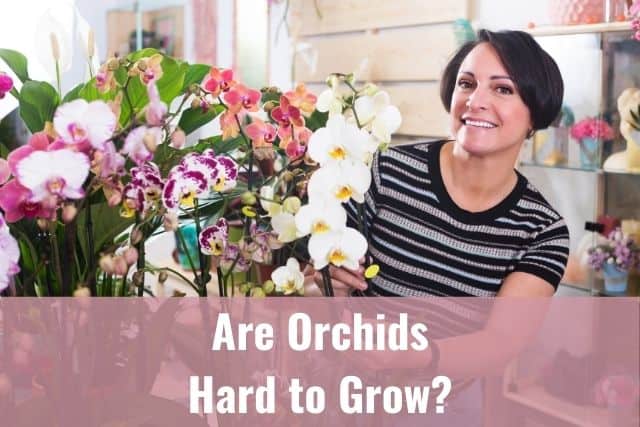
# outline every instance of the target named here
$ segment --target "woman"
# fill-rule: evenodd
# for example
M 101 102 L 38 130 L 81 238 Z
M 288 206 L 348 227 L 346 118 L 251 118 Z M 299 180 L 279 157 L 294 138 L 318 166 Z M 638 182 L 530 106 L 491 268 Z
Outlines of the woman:
M 536 130 L 546 128 L 558 114 L 562 105 L 563 83 L 556 63 L 527 33 L 516 31 L 493 32 L 480 30 L 477 40 L 463 45 L 446 66 L 441 83 L 441 99 L 450 116 L 453 140 L 397 146 L 379 155 L 372 164 L 373 184 L 366 199 L 371 257 L 381 267 L 380 274 L 367 284 L 361 271 L 332 268 L 331 273 L 336 290 L 356 289 L 372 295 L 403 296 L 552 296 L 564 272 L 569 250 L 569 234 L 563 219 L 525 178 L 514 169 L 523 141 Z M 321 276 L 315 273 L 315 281 L 321 284 Z
M 452 140 L 396 146 L 378 155 L 372 165 L 373 182 L 366 199 L 366 211 L 369 233 L 369 251 L 373 262 L 380 265 L 380 274 L 367 282 L 363 276 L 363 267 L 356 271 L 332 268 L 331 273 L 336 294 L 350 292 L 387 296 L 412 296 L 551 297 L 563 276 L 569 252 L 569 233 L 563 219 L 534 187 L 514 167 L 523 143 L 536 130 L 546 128 L 557 117 L 562 105 L 563 81 L 556 63 L 529 34 L 517 31 L 492 32 L 481 29 L 477 40 L 463 45 L 454 55 L 446 67 L 441 82 L 441 99 L 450 116 Z M 544 309 L 535 308 L 526 315 L 515 305 L 496 299 L 489 312 L 460 316 L 458 310 L 430 320 L 430 352 L 401 355 L 379 352 L 361 357 L 357 363 L 373 370 L 420 367 L 455 378 L 454 393 L 464 389 L 456 401 L 468 400 L 468 407 L 479 403 L 478 382 L 468 388 L 473 379 L 500 370 L 517 354 L 537 327 Z M 455 425 L 475 425 L 482 419 L 475 411 L 462 410 Z M 433 299 L 420 302 L 423 313 L 443 312 Z M 388 311 L 401 312 L 403 301 L 386 303 Z M 308 283 L 321 284 L 321 274 L 308 272 Z M 354 223 L 356 209 L 350 205 L 350 220 Z

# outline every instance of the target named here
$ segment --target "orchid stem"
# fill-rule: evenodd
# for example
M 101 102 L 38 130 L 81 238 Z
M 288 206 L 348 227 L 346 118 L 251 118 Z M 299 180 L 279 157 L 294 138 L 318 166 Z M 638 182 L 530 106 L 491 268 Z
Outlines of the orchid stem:
M 142 237 L 140 241 L 137 245 L 138 257 L 136 266 L 138 270 L 143 270 L 145 267 L 145 238 L 143 228 L 144 228 L 140 223 L 140 218 L 139 214 L 136 214 L 136 220 L 137 226 L 140 225 L 140 230 L 142 234 Z M 137 294 L 138 297 L 142 297 L 144 294 L 145 277 L 143 272 L 141 277 L 141 281 L 138 285 Z
M 196 199 L 194 208 L 196 231 L 196 236 L 201 275 L 200 273 L 200 279 L 198 284 L 200 289 L 200 296 L 205 297 L 207 296 L 207 284 L 210 280 L 210 276 L 208 272 L 208 263 L 206 258 L 201 249 L 200 239 L 201 227 L 199 216 L 198 199 Z
M 60 285 L 62 295 L 68 295 L 67 290 L 69 284 L 64 282 L 63 276 L 60 263 L 60 255 L 59 251 L 56 230 L 50 233 L 50 242 L 52 250 L 54 266 L 56 277 L 56 279 Z
M 329 268 L 331 267 L 328 265 L 321 270 L 323 282 L 324 293 L 326 297 L 333 297 L 334 293 L 331 278 Z
M 88 200 L 87 204 L 86 223 L 88 243 L 88 275 L 87 280 L 90 291 L 92 296 L 97 295 L 96 289 L 95 268 L 94 260 L 95 252 L 93 230 L 93 225 L 91 204 Z

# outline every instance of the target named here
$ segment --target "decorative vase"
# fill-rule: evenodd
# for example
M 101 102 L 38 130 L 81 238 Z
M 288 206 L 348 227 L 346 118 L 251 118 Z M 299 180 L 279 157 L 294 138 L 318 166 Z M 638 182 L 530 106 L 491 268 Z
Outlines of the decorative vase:
M 186 249 L 178 235 L 179 234 L 175 233 L 175 242 L 177 250 L 178 260 L 179 263 L 184 270 L 192 270 L 190 259 L 193 264 L 193 267 L 197 269 L 200 267 L 198 247 L 196 227 L 195 223 L 180 225 L 180 231 L 186 245 Z
M 612 264 L 605 263 L 603 267 L 603 271 L 605 291 L 608 293 L 620 294 L 626 292 L 628 283 L 628 271 L 623 270 Z
M 604 20 L 605 9 L 603 0 L 549 0 L 549 11 L 552 24 L 557 25 L 565 25 L 588 24 L 598 23 Z
M 580 159 L 581 167 L 585 169 L 596 169 L 599 164 L 599 143 L 598 139 L 594 138 L 583 138 L 579 141 L 580 149 Z

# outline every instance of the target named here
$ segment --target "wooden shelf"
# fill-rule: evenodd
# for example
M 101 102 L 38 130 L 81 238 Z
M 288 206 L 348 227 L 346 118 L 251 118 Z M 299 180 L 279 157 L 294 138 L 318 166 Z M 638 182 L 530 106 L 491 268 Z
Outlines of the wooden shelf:
M 504 391 L 505 398 L 541 412 L 545 414 L 564 421 L 579 427 L 604 427 L 609 426 L 608 414 L 606 409 L 600 408 L 593 406 L 583 406 L 574 404 L 555 397 L 546 392 L 541 385 L 534 384 L 524 387 L 519 387 L 516 392 L 508 391 Z
M 561 35 L 584 34 L 591 34 L 609 32 L 623 32 L 627 31 L 631 32 L 631 25 L 630 21 L 625 21 L 621 22 L 600 23 L 592 24 L 569 25 L 555 26 L 543 26 L 524 29 L 534 36 L 548 36 Z

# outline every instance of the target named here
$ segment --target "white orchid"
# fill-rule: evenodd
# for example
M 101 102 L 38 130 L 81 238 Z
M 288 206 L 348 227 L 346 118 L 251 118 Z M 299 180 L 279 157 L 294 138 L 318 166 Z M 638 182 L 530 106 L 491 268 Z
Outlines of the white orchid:
M 309 181 L 308 188 L 309 197 L 311 201 L 315 201 L 324 200 L 328 202 L 332 201 L 341 203 L 346 202 L 352 199 L 359 203 L 363 203 L 365 194 L 369 189 L 371 182 L 371 173 L 369 167 L 365 164 L 361 162 L 351 162 L 345 161 L 338 164 L 329 164 L 318 169 L 312 176 Z
M 330 117 L 342 114 L 342 111 L 344 102 L 342 96 L 339 91 L 330 88 L 325 90 L 318 96 L 318 100 L 316 105 L 316 109 L 321 112 L 328 112 Z
M 279 267 L 272 272 L 271 279 L 274 282 L 276 291 L 283 292 L 286 296 L 295 293 L 302 293 L 304 288 L 304 275 L 300 270 L 300 266 L 298 262 L 295 258 L 289 258 L 285 266 Z
M 82 186 L 89 173 L 90 163 L 89 159 L 84 153 L 65 149 L 51 151 L 34 151 L 17 163 L 17 177 L 20 183 L 32 192 L 31 202 L 39 202 L 48 198 L 77 199 L 84 197 L 85 193 Z
M 10 234 L 9 229 L 0 212 L 0 253 L 4 255 L 0 259 L 0 292 L 8 287 L 11 277 L 18 273 L 20 269 L 18 265 L 18 261 L 20 257 L 20 253 L 18 244 L 15 238 Z
M 287 243 L 296 240 L 296 238 L 300 237 L 297 232 L 297 229 L 294 215 L 290 213 L 286 212 L 282 212 L 272 217 L 271 221 L 271 225 L 273 229 L 278 235 L 277 240 L 283 243 Z
M 158 127 L 139 126 L 131 131 L 127 136 L 121 152 L 126 155 L 139 166 L 153 158 L 153 153 L 158 145 L 163 142 L 162 133 L 163 133 L 162 128 Z
M 363 128 L 369 130 L 380 144 L 389 144 L 391 140 L 391 134 L 398 130 L 402 120 L 400 112 L 397 107 L 390 105 L 390 98 L 387 92 L 381 91 L 372 96 L 363 96 L 356 99 L 354 107 L 360 124 Z M 354 116 L 351 121 L 356 121 Z
M 104 144 L 112 135 L 115 129 L 117 120 L 115 115 L 109 106 L 103 101 L 94 101 L 89 103 L 82 99 L 78 99 L 62 105 L 56 110 L 53 122 L 55 130 L 66 144 L 80 144 L 88 142 L 93 147 L 97 149 L 102 149 Z
M 343 231 L 335 233 L 327 233 L 314 235 L 309 239 L 308 250 L 314 264 L 314 269 L 319 270 L 330 264 L 340 267 L 344 266 L 349 269 L 354 270 L 359 267 L 359 260 L 365 255 L 367 248 L 367 241 L 358 231 L 352 228 L 345 228 Z
M 378 142 L 373 139 L 369 133 L 364 130 L 360 129 L 353 123 L 348 123 L 343 115 L 336 115 L 329 118 L 325 127 L 318 129 L 311 137 L 309 141 L 308 153 L 311 158 L 322 166 L 331 163 L 335 163 L 345 161 L 363 162 L 368 163 L 378 147 Z
M 273 217 L 278 214 L 282 212 L 282 204 L 272 201 L 275 197 L 275 192 L 274 187 L 269 185 L 265 185 L 260 188 L 259 194 L 260 200 L 260 204 L 267 213 L 268 217 Z
M 319 200 L 303 206 L 301 208 L 295 216 L 295 221 L 299 236 L 305 236 L 309 234 L 315 235 L 318 234 L 336 232 L 343 230 L 346 226 L 347 217 L 346 212 L 340 204 Z

